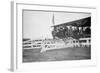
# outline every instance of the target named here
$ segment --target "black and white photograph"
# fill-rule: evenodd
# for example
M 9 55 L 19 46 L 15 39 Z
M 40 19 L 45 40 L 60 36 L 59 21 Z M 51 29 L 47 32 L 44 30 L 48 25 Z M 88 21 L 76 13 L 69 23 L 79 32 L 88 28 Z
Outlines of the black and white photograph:
M 90 60 L 91 58 L 91 13 L 81 12 L 76 12 L 62 11 L 58 11 L 40 10 L 31 10 L 23 9 L 22 12 L 22 59 L 23 63 L 38 62 L 44 62 L 61 61 L 65 61 L 82 60 Z

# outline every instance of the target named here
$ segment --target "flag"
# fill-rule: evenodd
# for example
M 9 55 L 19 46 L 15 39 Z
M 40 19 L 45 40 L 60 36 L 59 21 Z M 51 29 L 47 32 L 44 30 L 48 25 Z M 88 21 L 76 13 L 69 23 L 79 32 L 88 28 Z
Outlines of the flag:
M 54 13 L 52 19 L 53 26 L 55 23 L 55 19 L 54 21 L 55 17 L 54 19 Z

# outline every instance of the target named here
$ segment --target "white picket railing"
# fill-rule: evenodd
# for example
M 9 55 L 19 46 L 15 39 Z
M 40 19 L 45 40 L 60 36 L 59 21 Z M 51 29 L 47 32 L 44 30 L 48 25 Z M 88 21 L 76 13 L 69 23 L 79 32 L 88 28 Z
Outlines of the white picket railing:
M 66 39 L 65 41 L 61 40 L 53 40 L 55 39 L 48 40 L 44 40 L 31 42 L 31 44 L 27 44 L 23 45 L 23 47 L 27 46 L 25 47 L 30 46 L 32 47 L 26 48 L 23 49 L 35 49 L 42 48 L 41 51 L 42 52 L 44 52 L 48 50 L 57 49 L 65 48 L 72 47 L 72 48 L 77 47 L 85 47 L 85 46 L 89 47 L 91 45 L 90 42 L 90 38 L 80 38 L 79 40 L 73 39 Z M 30 41 L 26 42 L 23 43 L 29 43 Z M 85 39 L 85 42 L 81 42 L 79 41 L 84 41 Z

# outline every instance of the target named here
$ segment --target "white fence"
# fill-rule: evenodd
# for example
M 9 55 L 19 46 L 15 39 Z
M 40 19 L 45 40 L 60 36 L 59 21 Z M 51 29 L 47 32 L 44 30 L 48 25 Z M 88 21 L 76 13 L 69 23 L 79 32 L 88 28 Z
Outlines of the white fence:
M 49 39 L 45 40 L 32 41 L 24 42 L 23 45 L 24 43 L 23 48 L 26 49 L 36 49 L 41 48 L 41 52 L 43 52 L 47 50 L 58 49 L 72 47 L 72 48 L 77 47 L 88 47 L 92 44 L 90 44 L 91 39 L 89 38 L 80 38 L 79 40 L 73 39 L 59 40 L 50 39 L 48 40 Z M 25 45 L 25 43 L 26 43 L 26 44 Z

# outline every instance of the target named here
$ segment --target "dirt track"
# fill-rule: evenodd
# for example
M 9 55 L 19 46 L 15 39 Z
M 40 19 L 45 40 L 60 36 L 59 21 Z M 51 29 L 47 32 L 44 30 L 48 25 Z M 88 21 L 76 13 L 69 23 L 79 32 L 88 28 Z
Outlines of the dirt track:
M 91 59 L 91 50 L 88 46 L 88 48 L 66 48 L 51 50 L 49 50 L 45 52 L 41 53 L 40 52 L 41 49 L 27 49 L 25 50 L 24 48 L 23 53 L 23 62 L 39 62 L 43 61 L 41 62 L 46 61 L 56 61 L 71 60 L 82 60 Z

